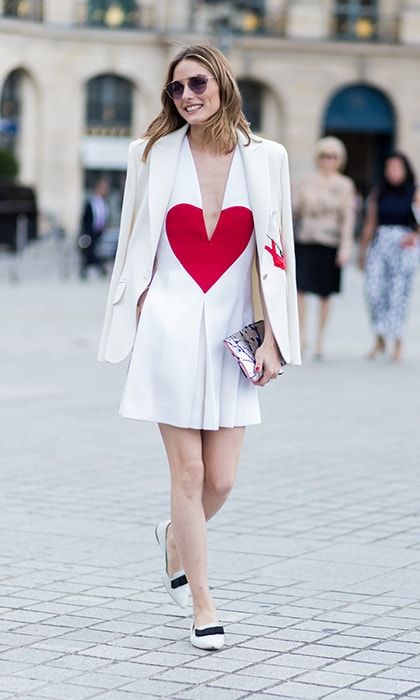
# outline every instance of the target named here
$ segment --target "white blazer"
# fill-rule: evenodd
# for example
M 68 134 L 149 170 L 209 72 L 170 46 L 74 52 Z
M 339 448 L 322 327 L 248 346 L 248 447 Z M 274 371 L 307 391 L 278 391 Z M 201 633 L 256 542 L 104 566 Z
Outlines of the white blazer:
M 119 241 L 107 301 L 98 359 L 113 362 L 122 361 L 130 352 L 133 346 L 137 327 L 136 308 L 138 299 L 151 281 L 156 252 L 170 196 L 182 140 L 188 128 L 188 124 L 158 140 L 151 149 L 146 164 L 141 159 L 147 140 L 141 139 L 132 142 L 129 147 L 127 175 L 121 217 Z M 295 272 L 295 263 L 288 162 L 287 152 L 281 144 L 254 136 L 248 146 L 246 137 L 238 130 L 238 143 L 242 153 L 254 221 L 260 284 L 273 333 L 286 363 L 301 364 L 300 353 Z M 254 313 L 261 318 L 258 278 L 255 272 L 254 287 Z M 286 269 L 279 265 L 279 257 L 284 253 Z

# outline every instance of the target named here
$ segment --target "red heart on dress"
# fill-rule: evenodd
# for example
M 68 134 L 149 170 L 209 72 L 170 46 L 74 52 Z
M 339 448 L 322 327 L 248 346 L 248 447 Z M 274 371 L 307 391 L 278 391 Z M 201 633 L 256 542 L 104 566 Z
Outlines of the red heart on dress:
M 202 209 L 189 204 L 182 203 L 176 205 L 169 210 L 166 217 L 166 230 L 168 239 L 173 252 L 184 268 L 202 289 L 205 294 L 231 266 L 245 250 L 250 240 L 254 226 L 252 211 L 244 206 L 235 206 L 227 208 L 221 211 L 211 239 L 208 238 Z

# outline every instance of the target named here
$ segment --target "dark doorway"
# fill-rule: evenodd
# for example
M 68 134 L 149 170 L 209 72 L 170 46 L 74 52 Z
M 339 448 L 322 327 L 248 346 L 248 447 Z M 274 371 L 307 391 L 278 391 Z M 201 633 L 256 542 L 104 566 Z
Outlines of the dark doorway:
M 348 160 L 345 172 L 354 180 L 360 192 L 364 195 L 379 180 L 387 153 L 393 148 L 395 135 L 395 114 L 392 104 L 386 95 L 376 88 L 363 84 L 347 86 L 334 94 L 328 105 L 325 113 L 323 135 L 333 135 L 342 140 L 348 151 Z

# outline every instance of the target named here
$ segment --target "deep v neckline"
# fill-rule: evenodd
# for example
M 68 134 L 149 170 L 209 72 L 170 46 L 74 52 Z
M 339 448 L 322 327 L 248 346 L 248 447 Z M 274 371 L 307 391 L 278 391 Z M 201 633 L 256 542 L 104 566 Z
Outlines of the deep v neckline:
M 192 164 L 195 176 L 197 192 L 203 219 L 203 224 L 207 239 L 210 244 L 216 232 L 220 222 L 222 212 L 224 209 L 225 201 L 231 174 L 233 168 L 233 164 L 237 154 L 237 144 L 235 147 L 233 155 L 230 162 L 224 188 L 221 207 L 218 214 L 215 225 L 211 234 L 211 236 L 209 236 L 204 213 L 203 200 L 198 171 L 189 141 L 188 137 L 186 134 L 185 139 L 187 143 L 187 147 Z

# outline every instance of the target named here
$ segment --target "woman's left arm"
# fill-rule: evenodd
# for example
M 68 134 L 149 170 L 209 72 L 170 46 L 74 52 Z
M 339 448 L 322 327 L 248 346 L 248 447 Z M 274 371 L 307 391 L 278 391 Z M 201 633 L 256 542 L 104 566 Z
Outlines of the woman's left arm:
M 404 238 L 402 243 L 403 247 L 415 247 L 420 240 L 420 188 L 415 191 L 414 196 L 412 202 L 412 208 L 413 216 L 416 222 L 414 225 L 413 230 L 409 231 Z
M 347 180 L 342 202 L 342 220 L 340 241 L 337 253 L 336 264 L 340 267 L 344 266 L 349 262 L 351 254 L 353 243 L 356 215 L 356 191 L 353 183 L 350 178 L 346 178 Z

